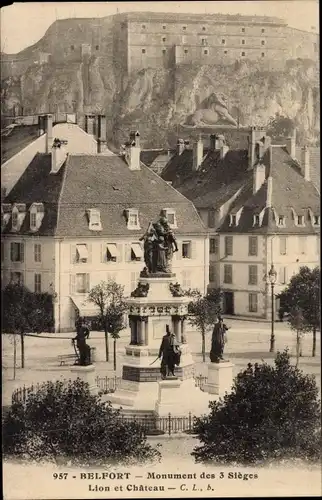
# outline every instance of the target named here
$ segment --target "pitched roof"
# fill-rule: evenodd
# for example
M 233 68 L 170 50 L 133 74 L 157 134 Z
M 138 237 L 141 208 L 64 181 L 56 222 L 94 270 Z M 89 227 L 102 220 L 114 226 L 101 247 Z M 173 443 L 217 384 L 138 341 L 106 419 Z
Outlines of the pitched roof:
M 21 202 L 28 204 L 35 202 L 43 202 L 45 206 L 45 216 L 41 227 L 37 234 L 52 234 L 68 237 L 83 237 L 97 235 L 105 237 L 119 236 L 131 236 L 135 238 L 143 233 L 151 220 L 156 220 L 162 208 L 171 208 L 175 209 L 178 228 L 175 232 L 179 234 L 204 234 L 206 231 L 192 203 L 142 163 L 140 171 L 131 171 L 123 158 L 118 156 L 70 155 L 58 174 L 50 174 L 50 155 L 43 154 L 36 156 L 5 200 L 6 203 Z M 95 233 L 89 229 L 86 211 L 91 208 L 96 208 L 100 210 L 102 227 L 102 231 Z M 123 211 L 128 208 L 138 209 L 141 230 L 128 230 Z M 24 226 L 21 231 L 28 229 Z
M 161 176 L 166 180 L 172 180 L 174 186 L 188 198 L 191 199 L 197 208 L 216 207 L 220 205 L 226 200 L 230 198 L 244 183 L 247 176 L 248 158 L 248 154 L 247 150 L 229 150 L 223 159 L 220 159 L 220 155 L 219 151 L 210 149 L 205 155 L 203 160 L 197 172 L 192 170 L 192 150 L 186 150 L 180 155 L 175 155 L 170 161 Z
M 267 151 L 263 158 L 263 163 L 267 164 L 272 181 L 272 193 L 271 208 L 266 208 L 267 192 L 267 181 L 263 184 L 257 192 L 253 195 L 251 179 L 245 183 L 242 190 L 230 207 L 230 213 L 235 213 L 238 209 L 243 207 L 238 226 L 230 226 L 229 215 L 225 217 L 220 225 L 219 232 L 248 233 L 258 233 L 299 234 L 310 234 L 319 232 L 319 228 L 312 225 L 309 214 L 309 209 L 317 216 L 320 212 L 320 197 L 313 183 L 306 181 L 301 173 L 301 169 L 297 162 L 292 159 L 285 147 L 275 146 L 271 148 L 271 158 Z M 258 227 L 253 225 L 253 214 L 258 214 L 261 210 L 265 210 L 262 225 Z M 279 216 L 285 216 L 285 227 L 277 227 L 274 212 Z M 305 226 L 296 225 L 293 212 L 297 215 L 304 215 Z
M 6 135 L 1 134 L 1 165 L 4 163 L 32 142 L 38 137 L 38 125 L 32 125 L 26 126 L 22 125 L 18 125 L 11 129 L 10 133 Z
M 146 166 L 150 167 L 156 159 L 160 156 L 168 156 L 168 150 L 160 149 L 148 149 L 144 150 L 141 150 L 140 158 L 141 162 L 145 164 Z
M 320 155 L 320 147 L 314 147 L 310 146 L 309 149 L 309 153 L 310 169 L 311 179 L 313 183 L 317 188 L 319 191 L 320 189 L 320 174 L 321 170 Z M 297 159 L 300 164 L 301 162 L 301 147 L 296 147 L 296 159 Z

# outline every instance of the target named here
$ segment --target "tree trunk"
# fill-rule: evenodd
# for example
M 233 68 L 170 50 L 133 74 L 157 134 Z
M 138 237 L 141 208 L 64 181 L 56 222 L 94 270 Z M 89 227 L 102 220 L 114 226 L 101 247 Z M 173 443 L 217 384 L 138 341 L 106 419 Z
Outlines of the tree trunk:
M 296 336 L 296 367 L 297 367 L 299 363 L 300 349 L 300 335 L 298 330 L 297 329 Z
M 21 342 L 21 368 L 24 368 L 25 366 L 25 360 L 24 343 L 24 334 L 22 333 L 20 334 Z
M 203 362 L 207 361 L 206 360 L 205 345 L 205 332 L 203 329 L 201 333 L 202 337 L 202 354 Z
M 114 367 L 114 371 L 116 371 L 116 339 L 114 339 L 113 346 L 113 357 Z
M 14 359 L 13 374 L 13 378 L 15 381 L 16 375 L 16 356 L 17 358 L 16 353 L 17 349 L 16 348 L 17 345 L 16 340 L 16 336 L 14 333 Z
M 106 361 L 109 362 L 109 351 L 108 334 L 106 327 L 105 329 L 105 347 L 106 357 Z
M 316 353 L 316 328 L 314 325 L 313 330 L 313 338 L 312 353 L 312 357 L 315 357 Z

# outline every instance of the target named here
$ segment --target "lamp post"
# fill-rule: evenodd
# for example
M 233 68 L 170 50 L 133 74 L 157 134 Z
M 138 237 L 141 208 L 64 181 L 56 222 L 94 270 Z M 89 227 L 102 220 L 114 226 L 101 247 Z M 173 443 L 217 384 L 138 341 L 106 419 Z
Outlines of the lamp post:
M 270 348 L 270 352 L 274 352 L 275 348 L 275 336 L 274 331 L 275 311 L 274 290 L 275 285 L 277 277 L 277 273 L 275 269 L 273 264 L 271 264 L 271 267 L 268 273 L 268 279 L 271 286 L 271 329 Z

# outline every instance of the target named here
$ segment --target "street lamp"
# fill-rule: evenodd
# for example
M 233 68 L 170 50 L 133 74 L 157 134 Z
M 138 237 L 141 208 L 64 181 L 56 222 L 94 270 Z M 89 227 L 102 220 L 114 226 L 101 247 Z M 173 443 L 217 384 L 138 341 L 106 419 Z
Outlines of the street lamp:
M 277 273 L 275 269 L 273 264 L 271 264 L 271 267 L 268 273 L 268 279 L 271 286 L 271 329 L 270 348 L 270 352 L 274 352 L 275 348 L 275 340 L 274 329 L 275 313 L 274 288 L 277 278 Z

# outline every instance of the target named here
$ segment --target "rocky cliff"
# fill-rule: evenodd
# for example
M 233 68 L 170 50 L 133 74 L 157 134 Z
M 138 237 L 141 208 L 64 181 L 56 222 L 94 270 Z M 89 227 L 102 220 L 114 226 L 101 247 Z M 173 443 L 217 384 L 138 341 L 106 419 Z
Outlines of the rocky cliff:
M 189 116 L 199 109 L 212 93 L 221 93 L 225 95 L 228 108 L 232 116 L 242 125 L 259 125 L 266 126 L 271 118 L 278 114 L 291 118 L 297 126 L 301 140 L 306 140 L 313 144 L 317 144 L 319 137 L 320 108 L 319 85 L 319 69 L 314 61 L 304 60 L 288 61 L 284 71 L 278 72 L 263 71 L 253 63 L 247 61 L 227 66 L 209 65 L 210 66 L 183 65 L 171 70 L 163 69 L 145 69 L 126 77 L 119 73 L 112 58 L 91 55 L 79 61 L 55 64 L 54 62 L 39 65 L 31 64 L 23 75 L 5 78 L 2 82 L 2 101 L 4 114 L 10 114 L 15 104 L 23 106 L 25 114 L 60 111 L 65 112 L 77 111 L 81 118 L 86 112 L 104 112 L 108 119 L 108 130 L 109 142 L 118 145 L 127 137 L 130 129 L 136 128 L 140 130 L 144 147 L 162 147 L 168 144 L 172 146 L 178 132 L 185 131 L 181 126 Z

